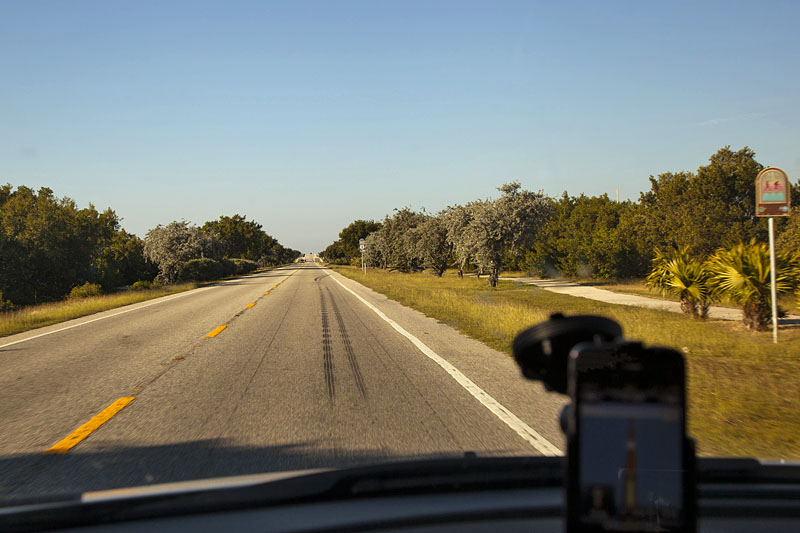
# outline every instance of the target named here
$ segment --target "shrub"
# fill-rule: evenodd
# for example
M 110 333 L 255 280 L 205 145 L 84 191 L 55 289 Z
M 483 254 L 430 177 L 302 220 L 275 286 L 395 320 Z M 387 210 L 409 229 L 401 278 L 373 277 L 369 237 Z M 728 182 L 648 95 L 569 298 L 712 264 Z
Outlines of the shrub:
M 768 328 L 771 315 L 771 285 L 769 248 L 766 244 L 757 242 L 753 239 L 749 244 L 741 243 L 727 249 L 719 249 L 706 263 L 711 275 L 709 282 L 716 293 L 727 297 L 741 306 L 743 310 L 743 321 L 748 329 L 763 330 Z M 784 252 L 776 253 L 776 288 L 778 294 L 791 293 L 796 289 L 800 272 L 800 252 Z
M 69 294 L 69 299 L 77 299 L 90 297 L 94 296 L 98 296 L 102 294 L 102 290 L 100 284 L 86 282 L 82 285 L 72 288 Z
M 230 260 L 235 266 L 235 271 L 232 273 L 239 275 L 249 273 L 258 268 L 258 263 L 250 260 L 244 259 L 235 258 Z
M 361 256 L 353 256 L 350 260 L 350 265 L 360 267 L 362 266 L 362 260 Z
M 185 281 L 211 281 L 225 276 L 225 267 L 221 262 L 207 258 L 191 259 L 184 263 L 181 268 L 178 275 L 178 279 Z
M 222 266 L 222 276 L 230 276 L 235 275 L 237 270 L 236 263 L 230 259 L 226 258 L 219 261 Z
M 681 309 L 684 313 L 696 318 L 706 318 L 713 297 L 709 282 L 710 274 L 701 262 L 691 257 L 688 252 L 688 247 L 684 247 L 666 253 L 656 249 L 656 255 L 652 262 L 653 266 L 646 282 L 648 286 L 656 289 L 664 295 L 673 295 L 680 298 Z
M 139 280 L 141 281 L 137 281 L 131 286 L 131 290 L 135 290 L 136 291 L 141 290 L 145 290 L 149 289 L 153 287 L 153 285 L 150 281 L 144 280 Z
M 15 308 L 14 304 L 10 301 L 3 298 L 3 294 L 1 290 L 0 293 L 0 312 L 13 310 Z

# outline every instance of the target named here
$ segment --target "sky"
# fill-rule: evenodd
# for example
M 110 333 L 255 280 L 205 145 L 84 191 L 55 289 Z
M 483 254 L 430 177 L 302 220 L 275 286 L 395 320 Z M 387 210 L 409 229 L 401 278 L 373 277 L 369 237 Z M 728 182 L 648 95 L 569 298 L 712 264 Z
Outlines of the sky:
M 237 213 L 256 221 L 284 245 L 306 252 L 321 252 L 353 219 L 378 219 L 404 206 L 435 212 L 447 206 L 498 195 L 498 186 L 517 179 L 524 188 L 557 196 L 564 192 L 635 199 L 649 187 L 649 176 L 669 171 L 695 170 L 722 146 L 753 148 L 760 163 L 783 168 L 794 183 L 800 175 L 800 43 L 797 32 L 800 2 L 675 2 L 333 1 L 54 1 L 0 0 L 0 183 L 49 188 L 84 205 L 115 209 L 125 229 L 143 237 L 151 227 L 183 219 L 196 224 Z

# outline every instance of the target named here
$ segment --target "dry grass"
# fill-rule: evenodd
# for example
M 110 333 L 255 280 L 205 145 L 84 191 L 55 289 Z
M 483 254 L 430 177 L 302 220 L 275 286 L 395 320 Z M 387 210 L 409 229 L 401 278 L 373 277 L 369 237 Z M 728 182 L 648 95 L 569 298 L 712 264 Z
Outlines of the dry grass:
M 182 292 L 196 288 L 215 284 L 220 281 L 234 279 L 243 276 L 233 275 L 215 281 L 203 282 L 189 282 L 162 286 L 150 289 L 133 291 L 125 291 L 94 297 L 29 306 L 12 312 L 0 312 L 0 337 L 6 336 L 54 324 L 127 305 Z M 250 275 L 270 271 L 285 265 L 267 267 L 261 267 L 246 275 Z
M 26 307 L 20 310 L 10 312 L 0 313 L 0 337 L 22 332 L 32 329 L 58 323 L 103 311 L 197 288 L 197 283 L 185 283 L 138 291 L 128 291 L 94 297 L 50 303 Z
M 450 271 L 441 279 L 426 273 L 403 274 L 371 269 L 365 276 L 359 268 L 335 267 L 337 271 L 391 298 L 452 326 L 496 349 L 509 353 L 512 340 L 519 331 L 548 317 L 550 313 L 560 311 L 569 314 L 593 313 L 609 316 L 621 323 L 627 338 L 678 348 L 685 353 L 687 362 L 690 434 L 697 439 L 699 452 L 705 455 L 728 456 L 753 456 L 765 458 L 800 458 L 800 419 L 797 415 L 800 391 L 800 327 L 781 329 L 778 347 L 771 343 L 771 334 L 747 332 L 739 323 L 722 321 L 699 321 L 674 313 L 609 304 L 554 293 L 530 286 L 522 286 L 503 280 L 497 289 L 490 289 L 485 279 L 466 278 L 461 281 Z

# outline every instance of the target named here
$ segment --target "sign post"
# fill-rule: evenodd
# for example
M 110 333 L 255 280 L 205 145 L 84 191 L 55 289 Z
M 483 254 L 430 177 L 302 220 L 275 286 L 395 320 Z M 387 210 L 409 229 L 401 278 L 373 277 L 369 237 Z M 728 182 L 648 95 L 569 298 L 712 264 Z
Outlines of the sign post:
M 366 274 L 366 264 L 364 259 L 365 243 L 365 238 L 364 240 L 363 238 L 359 240 L 359 248 L 361 256 L 362 268 L 364 274 Z
M 774 230 L 774 216 L 789 216 L 791 203 L 790 198 L 791 188 L 788 177 L 780 168 L 770 167 L 761 170 L 756 179 L 756 216 L 769 216 L 768 222 L 770 255 L 771 301 L 773 332 L 773 342 L 777 343 L 778 328 L 777 319 L 776 261 L 775 257 Z

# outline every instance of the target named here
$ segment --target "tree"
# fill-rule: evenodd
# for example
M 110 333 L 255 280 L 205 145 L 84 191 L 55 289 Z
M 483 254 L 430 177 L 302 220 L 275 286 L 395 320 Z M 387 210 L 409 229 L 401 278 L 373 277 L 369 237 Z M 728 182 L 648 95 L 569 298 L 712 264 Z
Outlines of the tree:
M 371 233 L 381 228 L 381 223 L 370 220 L 356 220 L 344 228 L 339 234 L 339 241 L 342 253 L 348 262 L 353 258 L 361 255 L 359 247 L 360 239 L 364 239 Z
M 796 206 L 792 208 L 791 215 L 783 225 L 780 232 L 776 229 L 777 238 L 776 239 L 776 249 L 788 252 L 800 250 L 800 207 Z M 794 201 L 800 202 L 800 194 L 791 198 L 798 198 Z
M 699 168 L 690 190 L 691 195 L 688 212 L 692 214 L 692 223 L 696 225 L 697 241 L 693 244 L 697 252 L 704 255 L 709 254 L 719 246 L 728 246 L 755 238 L 763 241 L 767 239 L 766 223 L 755 216 L 755 180 L 758 174 L 764 167 L 755 160 L 755 152 L 746 146 L 735 153 L 726 146 L 710 157 L 709 164 Z
M 143 251 L 146 258 L 158 265 L 160 277 L 166 281 L 171 282 L 176 281 L 183 263 L 192 259 L 206 257 L 205 251 L 214 246 L 213 239 L 204 234 L 197 226 L 191 225 L 186 221 L 174 221 L 165 226 L 159 225 L 147 232 Z
M 214 236 L 222 245 L 221 256 L 232 258 L 239 258 L 257 261 L 264 255 L 269 255 L 271 249 L 275 248 L 278 243 L 277 239 L 273 238 L 263 231 L 261 224 L 254 221 L 248 221 L 245 216 L 236 214 L 231 217 L 227 216 L 220 216 L 218 220 L 206 222 L 201 229 L 204 234 Z
M 459 277 L 463 279 L 463 272 L 474 253 L 474 249 L 473 242 L 467 233 L 467 229 L 472 221 L 472 212 L 471 208 L 458 205 L 453 207 L 448 207 L 442 215 L 445 228 L 447 241 L 453 252 Z
M 340 264 L 350 264 L 351 260 L 361 255 L 359 247 L 360 240 L 366 238 L 369 234 L 379 230 L 383 226 L 380 222 L 359 219 L 353 222 L 341 230 L 339 234 L 339 239 L 327 247 L 321 254 L 327 261 Z
M 716 295 L 726 297 L 742 306 L 743 312 L 743 321 L 748 329 L 765 330 L 770 322 L 771 308 L 771 287 L 769 246 L 751 239 L 749 244 L 740 243 L 726 249 L 720 249 L 707 261 L 706 266 L 710 273 L 709 282 Z M 800 271 L 800 253 L 793 251 L 776 254 L 776 286 L 778 294 L 791 293 L 797 288 Z
M 469 240 L 469 245 L 474 251 L 474 258 L 479 266 L 489 270 L 489 283 L 492 288 L 496 286 L 503 266 L 506 250 L 514 251 L 524 246 L 529 246 L 550 213 L 550 206 L 543 194 L 522 190 L 519 182 L 513 182 L 504 185 L 498 189 L 502 192 L 502 196 L 496 200 L 490 200 L 474 202 L 468 205 L 471 220 L 466 229 L 466 235 Z
M 155 265 L 146 259 L 144 253 L 144 241 L 134 235 L 128 233 L 124 230 L 119 230 L 113 237 L 110 242 L 100 253 L 94 263 L 96 274 L 95 278 L 105 291 L 125 285 L 130 285 L 137 281 L 142 280 L 150 281 L 159 273 Z
M 442 277 L 452 256 L 452 248 L 447 240 L 447 229 L 444 215 L 430 216 L 408 232 L 408 245 L 413 247 L 417 257 L 423 267 L 429 269 L 437 276 Z
M 365 239 L 363 257 L 366 265 L 373 267 L 387 268 L 389 253 L 388 244 L 385 237 L 386 230 L 382 227 L 376 231 L 369 234 Z
M 0 187 L 0 231 L 3 235 L 0 245 L 3 253 L 0 269 L 0 290 L 6 298 L 16 304 L 29 304 L 63 298 L 73 287 L 92 280 L 94 260 L 111 239 L 119 227 L 118 217 L 110 208 L 100 213 L 90 204 L 88 208 L 79 209 L 74 201 L 68 198 L 56 198 L 52 190 L 44 187 L 37 192 L 23 185 L 13 190 L 10 184 Z
M 673 249 L 686 245 L 691 253 L 703 253 L 699 248 L 699 237 L 696 224 L 687 206 L 692 205 L 693 200 L 690 188 L 695 176 L 690 172 L 667 172 L 650 178 L 651 189 L 640 195 L 639 225 L 645 248 L 652 250 L 659 249 Z M 699 205 L 693 209 L 703 209 Z
M 326 261 L 337 264 L 348 264 L 349 260 L 343 250 L 341 241 L 337 240 L 321 252 L 321 256 L 325 258 Z
M 755 216 L 755 178 L 764 167 L 755 160 L 755 152 L 746 146 L 735 153 L 726 145 L 709 158 L 709 165 L 701 166 L 695 174 L 689 172 L 667 173 L 651 179 L 651 190 L 641 195 L 640 202 L 643 208 L 638 225 L 643 230 L 641 234 L 650 250 L 688 246 L 689 253 L 699 256 L 707 256 L 718 248 L 755 238 L 766 240 L 766 223 Z
M 392 217 L 386 216 L 380 231 L 385 243 L 385 264 L 391 269 L 407 272 L 421 270 L 421 262 L 417 255 L 409 232 L 424 221 L 426 215 L 414 211 L 406 207 L 401 209 L 395 209 Z
M 524 266 L 527 270 L 541 273 L 574 276 L 592 276 L 602 278 L 615 278 L 640 275 L 646 272 L 649 257 L 644 257 L 637 245 L 637 227 L 633 220 L 637 209 L 631 202 L 614 202 L 605 195 L 590 197 L 583 195 L 572 197 L 565 192 L 559 200 L 550 200 L 550 215 L 531 246 L 520 250 L 518 256 L 524 256 Z

